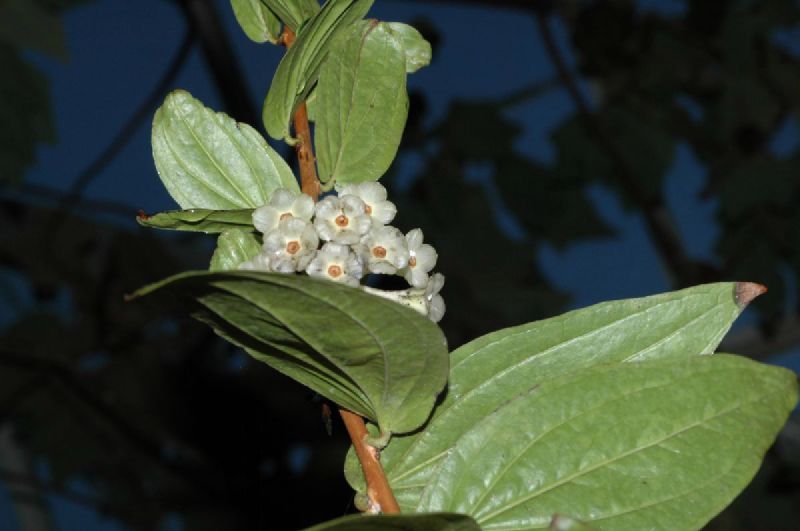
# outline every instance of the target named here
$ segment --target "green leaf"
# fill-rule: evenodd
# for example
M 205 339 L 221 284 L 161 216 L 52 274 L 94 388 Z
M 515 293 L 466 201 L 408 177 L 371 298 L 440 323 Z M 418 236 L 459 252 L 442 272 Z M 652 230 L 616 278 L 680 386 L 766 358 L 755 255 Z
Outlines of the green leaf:
M 217 246 L 212 257 L 209 270 L 213 272 L 235 270 L 241 264 L 257 255 L 261 250 L 261 245 L 255 235 L 250 231 L 239 229 L 233 229 L 222 232 L 218 239 Z
M 281 32 L 281 23 L 273 12 L 263 4 L 261 0 L 231 0 L 231 5 L 233 9 L 235 17 L 247 36 L 252 40 L 258 43 L 269 42 L 274 44 L 278 42 Z
M 406 73 L 412 73 L 430 64 L 432 56 L 432 51 L 430 43 L 426 40 L 418 30 L 407 24 L 396 22 L 389 22 L 387 24 L 393 33 L 400 39 L 406 60 Z
M 318 13 L 305 24 L 292 45 L 282 59 L 275 73 L 263 107 L 263 119 L 267 133 L 274 138 L 293 142 L 289 133 L 289 123 L 293 113 L 299 103 L 308 93 L 316 81 L 321 64 L 327 55 L 332 41 L 339 33 L 364 16 L 372 5 L 373 0 L 329 0 Z
M 797 378 L 791 371 L 735 356 L 721 355 L 710 357 L 595 366 L 533 386 L 491 414 L 473 419 L 473 427 L 460 438 L 424 491 L 418 511 L 459 511 L 473 516 L 484 529 L 529 529 L 548 528 L 553 513 L 566 513 L 601 528 L 621 530 L 659 529 L 699 529 L 724 507 L 746 486 L 797 400 Z
M 446 383 L 449 359 L 445 340 L 439 328 L 425 317 L 396 303 L 347 286 L 303 276 L 246 272 L 211 273 L 203 272 L 187 272 L 140 289 L 134 296 L 142 296 L 158 290 L 173 299 L 177 295 L 194 302 L 195 316 L 213 327 L 219 334 L 245 349 L 252 355 L 338 404 L 376 422 L 384 433 L 403 433 L 418 428 L 429 415 L 436 397 Z
M 137 221 L 140 225 L 153 228 L 172 230 L 213 233 L 220 233 L 227 230 L 237 228 L 254 231 L 252 216 L 253 209 L 225 210 L 191 209 L 186 210 L 161 212 L 151 216 L 141 213 L 137 217 Z
M 320 179 L 323 183 L 333 179 L 340 183 L 353 183 L 377 180 L 385 173 L 397 153 L 408 112 L 408 98 L 406 88 L 406 62 L 401 42 L 387 24 L 371 20 L 355 24 L 334 43 L 328 58 L 321 68 L 317 89 L 316 118 L 316 142 Z
M 302 25 L 307 20 L 316 14 L 320 11 L 319 3 L 315 0 L 261 0 L 262 3 L 278 16 L 279 19 L 296 32 Z
M 365 515 L 359 514 L 347 516 L 311 527 L 305 531 L 384 531 L 388 530 L 407 531 L 480 531 L 480 528 L 474 520 L 468 516 L 460 514 L 443 513 L 435 514 L 403 515 Z
M 287 164 L 266 142 L 256 130 L 244 123 L 238 123 L 223 113 L 216 113 L 207 108 L 185 91 L 177 90 L 168 95 L 164 103 L 156 112 L 152 130 L 153 155 L 159 176 L 170 194 L 183 209 L 192 208 L 226 210 L 253 208 L 266 204 L 276 188 L 283 188 L 299 191 L 297 181 Z
M 562 515 L 554 515 L 551 520 L 549 527 L 550 531 L 589 531 L 596 528 L 591 527 L 580 521 L 570 517 Z
M 423 432 L 410 436 L 394 438 L 381 455 L 383 467 L 403 511 L 413 510 L 417 506 L 423 486 L 437 474 L 437 467 L 463 434 L 472 427 L 477 419 L 485 417 L 512 397 L 535 385 L 563 374 L 601 364 L 659 359 L 683 359 L 712 353 L 744 306 L 760 292 L 757 285 L 746 283 L 718 283 L 642 298 L 607 302 L 567 313 L 560 316 L 498 331 L 479 338 L 455 350 L 451 356 L 451 369 L 448 393 Z M 363 490 L 363 479 L 353 474 L 346 476 L 356 490 Z

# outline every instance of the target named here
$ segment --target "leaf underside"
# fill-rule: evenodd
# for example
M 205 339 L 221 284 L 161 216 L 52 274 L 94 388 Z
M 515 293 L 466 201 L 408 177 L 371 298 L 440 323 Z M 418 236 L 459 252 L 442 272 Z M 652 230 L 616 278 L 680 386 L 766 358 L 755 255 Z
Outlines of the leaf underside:
M 436 397 L 446 383 L 449 362 L 446 344 L 440 329 L 425 317 L 396 303 L 343 285 L 302 276 L 269 273 L 239 272 L 218 273 L 188 272 L 138 290 L 135 297 L 157 292 L 173 297 L 177 295 L 194 302 L 194 316 L 212 326 L 219 334 L 247 350 L 250 354 L 340 405 L 375 421 L 385 433 L 403 433 L 418 428 L 429 415 Z

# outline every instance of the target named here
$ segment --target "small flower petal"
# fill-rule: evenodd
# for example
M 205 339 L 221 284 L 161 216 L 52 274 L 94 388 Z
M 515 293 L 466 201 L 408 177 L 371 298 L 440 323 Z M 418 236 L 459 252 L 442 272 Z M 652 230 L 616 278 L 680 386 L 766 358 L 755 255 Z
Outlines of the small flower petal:
M 375 225 L 385 225 L 391 222 L 395 217 L 397 210 L 394 204 L 386 200 L 387 196 L 386 189 L 380 184 L 376 182 L 364 182 L 366 183 L 344 185 L 339 190 L 339 197 L 354 196 L 359 197 L 366 205 L 365 209 Z
M 306 268 L 306 272 L 311 276 L 343 283 L 352 286 L 357 286 L 363 273 L 363 268 L 360 261 L 347 245 L 334 243 L 326 243 L 316 254 Z
M 314 202 L 312 198 L 305 194 L 300 194 L 284 189 L 278 189 L 274 191 L 267 205 L 262 206 L 254 210 L 253 215 L 253 223 L 257 230 L 265 234 L 277 228 L 280 221 L 293 217 L 305 220 L 310 221 L 314 208 Z
M 361 241 L 368 248 L 367 259 L 367 266 L 371 272 L 386 274 L 394 274 L 408 264 L 408 250 L 404 236 L 397 228 L 389 226 L 380 226 L 370 231 Z
M 293 217 L 282 220 L 278 227 L 264 236 L 263 250 L 271 257 L 273 271 L 286 272 L 302 271 L 306 267 L 313 257 L 317 249 L 319 242 L 316 232 L 310 222 Z
M 325 241 L 330 241 L 343 244 L 356 244 L 369 229 L 372 223 L 370 217 L 366 215 L 364 202 L 355 196 L 350 195 L 343 197 L 328 196 L 318 203 L 315 208 L 314 226 L 320 238 Z
M 423 243 L 424 236 L 421 229 L 414 229 L 406 235 L 406 239 L 409 251 L 409 256 L 408 265 L 402 272 L 407 282 L 414 287 L 426 287 L 428 280 L 428 273 L 435 266 L 438 256 L 435 250 L 432 246 Z

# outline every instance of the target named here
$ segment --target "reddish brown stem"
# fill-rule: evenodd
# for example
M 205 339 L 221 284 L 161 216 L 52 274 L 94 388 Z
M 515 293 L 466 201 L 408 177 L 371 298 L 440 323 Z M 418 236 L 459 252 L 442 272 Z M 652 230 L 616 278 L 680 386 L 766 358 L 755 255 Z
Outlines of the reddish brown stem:
M 378 450 L 366 443 L 368 435 L 363 417 L 344 409 L 340 409 L 340 414 L 343 420 L 363 470 L 367 486 L 367 494 L 373 507 L 385 514 L 398 514 L 400 510 L 379 460 Z M 303 100 L 294 113 L 294 128 L 299 141 L 296 147 L 301 177 L 301 188 L 304 193 L 309 195 L 316 201 L 320 194 L 320 184 L 317 174 L 306 105 Z M 295 41 L 295 34 L 290 28 L 285 27 L 281 41 L 288 49 Z
M 366 443 L 368 435 L 363 418 L 356 414 L 344 409 L 340 409 L 340 413 L 353 444 L 357 456 L 361 464 L 367 487 L 367 495 L 371 504 L 383 514 L 400 514 L 400 508 L 389 485 L 378 456 L 378 450 Z
M 301 188 L 302 192 L 310 196 L 316 201 L 320 194 L 320 183 L 316 172 L 315 159 L 306 105 L 305 101 L 302 101 L 296 110 L 294 116 L 294 125 L 295 133 L 299 141 L 295 147 L 298 159 L 301 178 Z M 285 27 L 282 37 L 283 44 L 288 48 L 292 45 L 295 39 L 295 34 L 290 28 Z

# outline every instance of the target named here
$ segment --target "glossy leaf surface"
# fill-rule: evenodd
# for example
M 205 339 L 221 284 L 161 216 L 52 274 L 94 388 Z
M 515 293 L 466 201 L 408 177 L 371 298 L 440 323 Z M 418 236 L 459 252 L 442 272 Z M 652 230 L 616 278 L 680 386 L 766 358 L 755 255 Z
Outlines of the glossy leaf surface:
M 459 439 L 424 491 L 418 511 L 457 511 L 472 515 L 484 529 L 547 529 L 554 513 L 565 513 L 600 529 L 630 530 L 649 529 L 698 529 L 724 507 L 747 485 L 797 400 L 797 378 L 791 371 L 735 356 L 719 355 L 710 357 L 594 366 L 536 385 L 488 415 L 472 419 L 474 426 Z
M 209 269 L 212 271 L 223 271 L 236 270 L 239 265 L 244 262 L 251 259 L 261 251 L 261 244 L 251 230 L 231 229 L 223 232 L 219 237 L 217 243 L 217 247 L 213 253 Z
M 393 33 L 400 39 L 406 58 L 406 73 L 412 73 L 430 64 L 432 53 L 431 45 L 416 28 L 407 24 L 396 22 L 389 22 L 387 24 Z
M 331 43 L 337 35 L 366 14 L 374 0 L 329 0 L 317 14 L 308 21 L 297 35 L 296 39 L 282 59 L 276 71 L 264 103 L 262 116 L 267 133 L 274 138 L 290 140 L 289 123 L 298 104 L 307 94 L 317 79 L 321 65 L 330 50 Z
M 371 20 L 355 24 L 336 40 L 328 59 L 321 68 L 317 89 L 316 118 L 316 142 L 320 179 L 323 183 L 333 179 L 340 183 L 351 183 L 377 180 L 385 173 L 397 153 L 408 112 L 408 98 L 406 90 L 406 60 L 401 41 L 387 24 Z
M 551 318 L 491 333 L 456 349 L 451 356 L 451 370 L 448 393 L 424 431 L 412 436 L 394 438 L 382 452 L 382 462 L 402 510 L 411 510 L 416 507 L 423 487 L 436 474 L 437 466 L 463 434 L 473 426 L 476 420 L 489 414 L 508 400 L 538 383 L 542 383 L 563 374 L 601 364 L 641 361 L 651 359 L 681 359 L 712 353 L 741 310 L 756 285 L 745 283 L 718 283 L 642 298 L 606 302 Z M 363 480 L 351 474 L 347 477 L 360 491 Z
M 240 228 L 254 231 L 252 216 L 253 209 L 225 210 L 191 209 L 187 210 L 162 212 L 151 216 L 140 214 L 137 218 L 137 222 L 143 226 L 161 229 L 210 233 L 218 233 L 235 228 Z
M 305 21 L 317 13 L 320 9 L 319 3 L 315 0 L 260 0 L 265 5 L 277 15 L 279 19 L 289 26 L 292 30 L 297 31 L 303 23 Z
M 215 113 L 185 91 L 177 90 L 168 95 L 164 103 L 156 112 L 152 130 L 152 144 L 155 163 L 160 177 L 171 196 L 184 209 L 195 208 L 225 210 L 253 208 L 266 204 L 275 188 L 300 189 L 289 167 L 256 130 L 246 124 L 237 122 L 223 113 Z
M 317 525 L 306 529 L 306 531 L 480 531 L 480 528 L 474 520 L 468 516 L 462 514 L 442 513 L 434 514 L 402 515 L 351 515 Z
M 378 423 L 384 432 L 407 432 L 419 427 L 429 415 L 436 397 L 446 383 L 449 358 L 444 337 L 436 325 L 416 312 L 395 303 L 340 284 L 292 275 L 245 272 L 214 273 L 190 272 L 175 276 L 144 288 L 135 294 L 139 296 L 159 291 L 173 298 L 176 294 L 194 302 L 195 316 L 213 327 L 219 334 L 245 349 L 252 355 L 338 404 Z
M 255 42 L 261 43 L 266 42 L 277 43 L 280 36 L 281 29 L 281 25 L 280 21 L 274 13 L 260 0 L 231 0 L 231 5 L 237 21 L 247 36 Z

